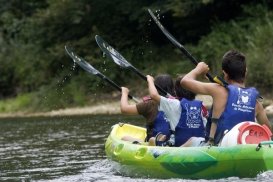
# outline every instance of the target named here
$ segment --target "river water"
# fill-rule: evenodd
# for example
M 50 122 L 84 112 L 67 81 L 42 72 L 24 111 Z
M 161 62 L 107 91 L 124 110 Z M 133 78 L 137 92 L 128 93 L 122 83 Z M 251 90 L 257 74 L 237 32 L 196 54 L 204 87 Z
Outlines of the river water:
M 135 124 L 140 126 L 144 126 L 144 119 L 140 117 L 116 115 L 100 115 L 96 116 L 67 117 L 51 118 L 23 118 L 1 119 L 0 122 L 0 181 L 118 181 L 129 181 L 127 182 L 138 181 L 150 182 L 159 181 L 194 181 L 196 180 L 174 179 L 165 180 L 155 179 L 148 179 L 132 178 L 120 175 L 115 169 L 113 162 L 106 158 L 104 150 L 104 144 L 112 125 L 121 122 Z M 273 181 L 273 172 L 269 171 L 259 175 L 255 178 L 240 179 L 236 177 L 232 177 L 218 180 L 197 180 L 200 181 L 223 181 L 227 182 L 242 181 Z

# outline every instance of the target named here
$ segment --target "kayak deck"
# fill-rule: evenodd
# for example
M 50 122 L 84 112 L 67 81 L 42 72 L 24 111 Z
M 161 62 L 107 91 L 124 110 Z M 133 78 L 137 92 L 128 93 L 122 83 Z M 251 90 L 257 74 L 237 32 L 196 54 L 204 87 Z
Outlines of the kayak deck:
M 273 153 L 272 142 L 268 142 L 259 148 L 256 144 L 240 145 L 232 147 L 218 147 L 214 146 L 194 147 L 167 147 L 149 146 L 145 143 L 141 145 L 126 141 L 120 140 L 124 136 L 129 136 L 144 140 L 146 133 L 146 129 L 144 128 L 128 124 L 115 124 L 105 144 L 105 149 L 107 157 L 112 160 L 117 162 L 117 170 L 124 175 L 142 177 L 165 178 L 177 178 L 200 179 L 212 179 L 223 178 L 232 176 L 243 177 L 253 177 L 262 172 L 269 170 L 273 170 Z

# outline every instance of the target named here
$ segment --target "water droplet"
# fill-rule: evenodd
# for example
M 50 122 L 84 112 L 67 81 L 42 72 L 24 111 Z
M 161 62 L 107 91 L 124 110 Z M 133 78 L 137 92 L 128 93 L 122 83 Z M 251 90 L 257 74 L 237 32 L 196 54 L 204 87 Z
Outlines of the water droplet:
M 75 61 L 71 69 L 73 71 L 74 71 L 76 67 L 76 63 Z

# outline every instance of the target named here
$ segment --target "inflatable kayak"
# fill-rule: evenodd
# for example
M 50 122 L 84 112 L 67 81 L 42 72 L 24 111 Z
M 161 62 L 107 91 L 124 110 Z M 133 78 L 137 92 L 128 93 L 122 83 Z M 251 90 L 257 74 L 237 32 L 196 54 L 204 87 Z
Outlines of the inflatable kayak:
M 143 140 L 146 135 L 146 129 L 144 128 L 128 124 L 124 124 L 120 123 L 113 126 L 110 134 L 106 141 L 105 146 L 106 155 L 110 160 L 115 161 L 115 169 L 123 175 L 139 177 L 164 178 L 176 178 L 199 179 L 211 179 L 224 178 L 233 176 L 242 177 L 254 177 L 258 174 L 269 170 L 273 170 L 273 141 L 264 141 L 257 144 L 245 144 L 228 147 L 209 146 L 197 147 L 167 147 L 149 146 L 145 143 L 141 144 L 135 144 L 132 142 L 120 140 L 123 136 L 129 136 Z

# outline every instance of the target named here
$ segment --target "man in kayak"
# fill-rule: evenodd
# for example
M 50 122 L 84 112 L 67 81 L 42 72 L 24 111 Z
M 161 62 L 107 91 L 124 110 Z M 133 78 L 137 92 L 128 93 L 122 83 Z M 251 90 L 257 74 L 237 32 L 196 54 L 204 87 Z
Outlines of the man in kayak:
M 164 112 L 167 118 L 170 123 L 170 127 L 174 134 L 174 146 L 181 146 L 185 147 L 194 146 L 200 146 L 201 142 L 205 140 L 205 131 L 206 119 L 204 116 L 204 108 L 201 101 L 195 99 L 195 94 L 182 88 L 180 85 L 180 83 L 182 76 L 178 77 L 175 83 L 175 87 L 176 95 L 180 99 L 171 99 L 163 97 L 159 95 L 154 83 L 154 78 L 147 74 L 147 79 L 148 83 L 149 91 L 151 98 L 159 104 L 159 110 Z
M 229 84 L 226 88 L 216 83 L 208 83 L 197 81 L 197 77 L 206 74 L 209 70 L 208 65 L 201 61 L 192 71 L 185 75 L 181 82 L 181 86 L 195 93 L 200 94 L 208 95 L 212 96 L 213 100 L 213 106 L 210 130 L 208 140 L 208 144 L 218 144 L 222 138 L 225 132 L 230 130 L 232 128 L 237 124 L 244 121 L 251 121 L 255 122 L 255 116 L 259 124 L 265 124 L 272 130 L 270 123 L 267 117 L 263 107 L 261 103 L 257 101 L 259 94 L 257 90 L 253 87 L 249 88 L 245 87 L 245 79 L 247 70 L 245 56 L 238 51 L 234 50 L 230 50 L 224 54 L 222 61 L 222 68 L 224 76 L 225 81 Z
M 158 109 L 158 104 L 149 97 L 144 97 L 142 102 L 135 104 L 130 104 L 128 101 L 128 96 L 129 92 L 128 88 L 124 87 L 122 87 L 122 92 L 120 106 L 122 114 L 141 115 L 145 117 L 147 122 L 146 126 L 147 130 L 147 136 L 145 140 L 148 141 L 151 137 L 155 137 L 158 133 L 161 133 L 167 136 L 170 136 L 170 130 L 169 123 L 167 122 L 163 112 L 159 112 Z M 155 79 L 155 83 L 169 94 L 174 95 L 174 86 L 173 81 L 170 75 L 166 74 L 161 74 L 163 75 L 158 75 Z M 126 136 L 121 139 L 134 142 L 145 142 L 143 141 L 139 141 L 138 139 L 128 136 Z M 161 96 L 162 95 L 164 94 L 160 92 Z M 151 146 L 154 143 L 150 143 Z

